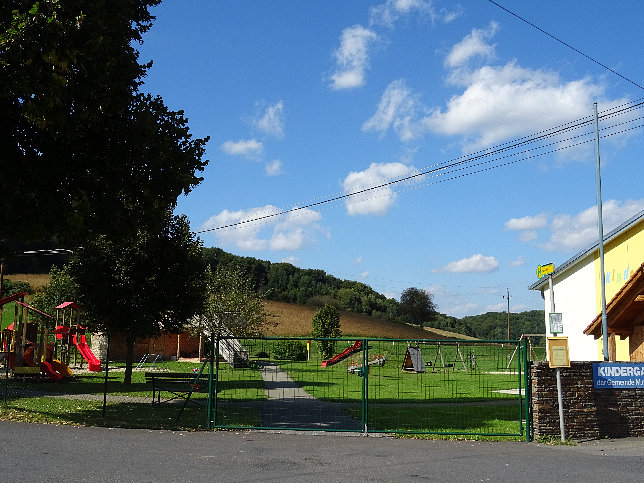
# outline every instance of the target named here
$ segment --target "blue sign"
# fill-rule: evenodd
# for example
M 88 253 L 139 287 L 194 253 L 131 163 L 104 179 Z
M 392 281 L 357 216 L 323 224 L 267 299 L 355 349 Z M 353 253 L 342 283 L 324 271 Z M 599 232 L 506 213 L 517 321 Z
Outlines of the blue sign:
M 594 388 L 605 389 L 623 389 L 644 388 L 644 364 L 628 363 L 595 363 L 593 366 L 593 374 Z

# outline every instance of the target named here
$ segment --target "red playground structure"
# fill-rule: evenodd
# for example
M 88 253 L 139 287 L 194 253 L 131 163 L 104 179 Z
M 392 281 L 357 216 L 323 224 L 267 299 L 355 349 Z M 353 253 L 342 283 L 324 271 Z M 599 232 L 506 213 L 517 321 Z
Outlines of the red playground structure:
M 73 345 L 81 356 L 88 364 L 88 368 L 90 372 L 101 372 L 101 361 L 94 355 L 86 341 L 85 329 L 80 324 L 80 320 L 81 308 L 74 302 L 65 302 L 56 307 L 57 313 L 57 327 L 55 331 L 57 342 L 61 342 L 61 354 L 65 354 L 65 357 L 69 362 L 70 356 L 69 348 Z M 76 354 L 73 355 L 75 360 Z
M 327 367 L 337 363 L 346 358 L 355 352 L 361 350 L 362 346 L 362 340 L 357 340 L 354 344 L 343 351 L 330 359 L 321 361 L 321 367 Z

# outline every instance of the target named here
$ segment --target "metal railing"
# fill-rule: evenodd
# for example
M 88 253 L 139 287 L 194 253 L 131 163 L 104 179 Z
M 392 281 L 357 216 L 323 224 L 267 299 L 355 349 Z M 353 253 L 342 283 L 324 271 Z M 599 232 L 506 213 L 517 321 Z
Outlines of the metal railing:
M 427 434 L 483 436 L 509 436 L 528 440 L 530 436 L 529 354 L 527 341 L 483 341 L 356 338 L 326 339 L 289 338 L 236 338 L 235 351 L 244 354 L 244 364 L 230 363 L 220 356 L 222 347 L 230 345 L 231 336 L 209 342 L 210 352 L 204 359 L 180 360 L 141 359 L 132 374 L 131 385 L 123 384 L 125 365 L 122 361 L 102 361 L 103 372 L 88 372 L 86 367 L 72 367 L 73 377 L 56 382 L 42 375 L 12 375 L 3 367 L 0 403 L 6 411 L 29 416 L 30 420 L 90 425 L 178 429 L 245 428 L 376 433 Z M 334 343 L 334 354 L 322 356 L 320 341 Z

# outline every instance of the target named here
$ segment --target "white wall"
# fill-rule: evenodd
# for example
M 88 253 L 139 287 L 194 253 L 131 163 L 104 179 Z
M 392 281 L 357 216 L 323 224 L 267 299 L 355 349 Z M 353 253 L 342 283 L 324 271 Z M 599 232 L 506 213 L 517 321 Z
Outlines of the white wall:
M 555 312 L 561 312 L 564 332 L 559 335 L 568 337 L 570 361 L 594 361 L 598 359 L 597 343 L 593 337 L 585 335 L 583 331 L 592 321 L 597 314 L 595 313 L 596 295 L 594 266 L 592 257 L 588 257 L 587 261 L 574 272 L 567 273 L 565 278 L 553 280 L 554 284 L 553 290 L 555 298 Z M 550 290 L 547 285 L 544 292 L 545 322 L 545 329 L 548 336 L 552 335 L 549 330 L 549 314 L 551 310 Z

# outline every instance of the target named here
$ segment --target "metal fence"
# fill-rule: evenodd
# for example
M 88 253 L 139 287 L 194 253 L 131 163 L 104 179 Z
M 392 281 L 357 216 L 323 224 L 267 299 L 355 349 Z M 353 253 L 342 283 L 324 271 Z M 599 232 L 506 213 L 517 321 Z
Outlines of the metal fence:
M 35 420 L 73 424 L 176 429 L 243 428 L 398 433 L 418 433 L 468 435 L 503 435 L 529 438 L 530 414 L 529 374 L 527 370 L 530 356 L 527 341 L 489 341 L 366 339 L 242 338 L 225 337 L 210 343 L 213 358 L 208 353 L 201 359 L 173 361 L 148 353 L 134 363 L 130 384 L 124 385 L 125 365 L 122 361 L 103 360 L 101 372 L 92 372 L 80 356 L 68 362 L 74 377 L 54 380 L 36 371 L 32 374 L 12 374 L 4 359 L 2 388 L 3 409 L 18 418 L 27 413 Z M 322 357 L 322 345 L 332 345 L 332 356 Z
M 219 358 L 212 363 L 216 389 L 208 425 L 219 428 L 244 428 L 478 435 L 529 436 L 528 359 L 527 341 L 469 341 L 377 339 L 238 339 L 248 364 L 235 366 Z M 322 342 L 333 343 L 335 357 L 324 359 L 319 350 Z M 218 341 L 219 346 L 229 339 Z

